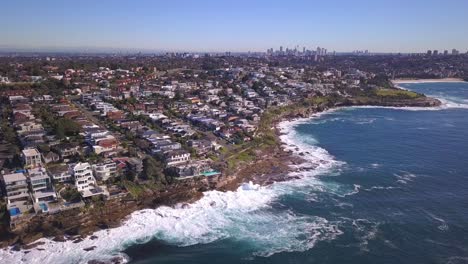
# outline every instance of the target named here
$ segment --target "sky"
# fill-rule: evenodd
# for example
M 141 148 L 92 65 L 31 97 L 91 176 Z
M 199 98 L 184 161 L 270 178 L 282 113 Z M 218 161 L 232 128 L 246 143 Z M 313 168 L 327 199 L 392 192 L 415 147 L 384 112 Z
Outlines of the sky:
M 73 50 L 81 51 L 112 50 L 149 52 L 154 51 L 234 52 L 251 51 L 264 51 L 269 48 L 304 46 L 313 49 L 318 46 L 326 48 L 330 51 L 345 52 L 356 50 L 368 50 L 374 52 L 423 52 L 429 49 L 448 50 L 455 48 L 464 51 L 468 50 L 468 0 L 283 0 L 131 0 L 80 0 L 76 1 L 58 0 L 4 0 L 0 8 L 0 49 L 6 50 L 10 49 L 34 51 L 48 50 L 52 51 Z

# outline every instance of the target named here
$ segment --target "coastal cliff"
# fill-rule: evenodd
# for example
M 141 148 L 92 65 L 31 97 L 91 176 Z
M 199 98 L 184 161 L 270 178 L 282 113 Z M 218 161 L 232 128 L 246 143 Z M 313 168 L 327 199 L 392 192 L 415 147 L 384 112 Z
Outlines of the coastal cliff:
M 241 160 L 235 163 L 227 162 L 223 175 L 211 178 L 202 177 L 179 181 L 163 190 L 157 191 L 148 190 L 138 197 L 128 195 L 122 198 L 90 204 L 84 207 L 69 210 L 52 215 L 47 214 L 37 215 L 25 225 L 18 228 L 14 231 L 5 229 L 0 231 L 0 247 L 15 246 L 14 248 L 28 248 L 41 245 L 33 242 L 43 237 L 49 237 L 57 241 L 71 239 L 77 242 L 99 230 L 115 227 L 121 224 L 132 212 L 147 208 L 155 208 L 159 206 L 169 206 L 179 203 L 189 203 L 201 198 L 204 192 L 210 190 L 232 191 L 245 181 L 253 180 L 254 182 L 266 185 L 276 181 L 285 180 L 291 165 L 300 163 L 301 159 L 283 150 L 276 125 L 283 120 L 289 119 L 310 117 L 312 114 L 336 107 L 359 106 L 367 105 L 374 106 L 403 107 L 434 107 L 442 104 L 439 100 L 416 94 L 409 94 L 392 90 L 369 95 L 370 94 L 349 97 L 333 96 L 327 96 L 306 98 L 299 103 L 291 105 L 271 108 L 263 115 L 254 139 L 251 143 L 243 146 L 244 150 L 249 150 L 249 159 Z M 236 155 L 240 155 L 242 151 L 231 155 L 231 160 L 236 160 Z

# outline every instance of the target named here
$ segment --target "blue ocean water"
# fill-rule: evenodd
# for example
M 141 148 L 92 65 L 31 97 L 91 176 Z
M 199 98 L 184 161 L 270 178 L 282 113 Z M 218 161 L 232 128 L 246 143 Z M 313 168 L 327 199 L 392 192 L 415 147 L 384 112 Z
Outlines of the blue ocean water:
M 134 263 L 206 263 L 211 262 L 234 263 L 468 263 L 468 109 L 462 108 L 468 105 L 468 83 L 425 83 L 421 84 L 405 84 L 400 86 L 408 89 L 445 99 L 446 109 L 419 110 L 376 108 L 349 108 L 331 112 L 295 126 L 297 140 L 325 149 L 334 159 L 343 163 L 314 177 L 318 182 L 300 182 L 296 186 L 280 187 L 288 190 L 272 201 L 269 208 L 251 213 L 260 214 L 265 210 L 275 213 L 287 211 L 294 217 L 313 222 L 321 218 L 338 230 L 330 229 L 322 222 L 317 222 L 316 229 L 291 230 L 295 239 L 270 234 L 285 230 L 284 224 L 296 224 L 292 222 L 266 218 L 264 225 L 257 223 L 251 227 L 261 230 L 250 230 L 253 234 L 284 240 L 280 242 L 316 241 L 305 247 L 284 245 L 285 250 L 266 256 L 258 253 L 269 248 L 258 250 L 255 239 L 248 237 L 236 237 L 236 233 L 211 243 L 180 247 L 155 239 L 143 245 L 136 245 L 125 250 Z M 276 243 L 272 242 L 271 248 L 274 252 Z M 336 234 L 327 237 L 326 233 Z
M 193 204 L 174 208 L 166 207 L 135 212 L 122 227 L 96 232 L 97 239 L 88 238 L 79 243 L 54 241 L 43 239 L 44 244 L 27 252 L 0 251 L 0 258 L 8 263 L 72 263 L 85 263 L 92 259 L 105 260 L 117 255 L 124 256 L 131 263 L 357 263 L 468 263 L 468 83 L 426 83 L 422 84 L 403 84 L 402 87 L 443 99 L 444 106 L 430 109 L 407 109 L 368 107 L 339 109 L 308 119 L 282 124 L 285 146 L 308 160 L 292 173 L 297 179 L 262 187 L 250 183 L 242 186 L 235 192 L 210 191 L 199 201 Z M 89 251 L 83 249 L 97 247 Z

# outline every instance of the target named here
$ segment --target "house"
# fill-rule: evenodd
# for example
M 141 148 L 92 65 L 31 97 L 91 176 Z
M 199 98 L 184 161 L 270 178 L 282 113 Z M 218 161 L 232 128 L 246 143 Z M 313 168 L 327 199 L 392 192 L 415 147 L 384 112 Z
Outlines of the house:
M 6 195 L 7 207 L 10 217 L 10 226 L 15 226 L 16 224 L 24 214 L 24 213 L 28 212 L 33 208 L 30 195 L 28 191 L 28 185 L 26 176 L 22 173 L 15 173 L 11 174 L 7 174 L 3 175 L 2 179 L 2 183 Z
M 54 152 L 50 151 L 49 152 L 43 153 L 42 154 L 42 159 L 45 164 L 51 163 L 54 162 L 58 162 L 60 160 L 60 156 Z
M 31 113 L 19 112 L 15 112 L 13 115 L 13 120 L 16 122 L 22 122 L 34 119 L 34 118 Z
M 40 123 L 32 121 L 26 121 L 28 122 L 21 123 L 15 126 L 18 134 L 23 134 L 29 132 L 37 131 L 41 131 L 43 130 L 43 126 Z
M 48 201 L 55 201 L 57 198 L 54 188 L 53 188 L 51 179 L 44 168 L 36 168 L 28 171 L 30 184 L 33 197 L 34 197 L 34 202 L 36 203 Z
M 97 154 L 101 154 L 101 153 L 114 151 L 118 149 L 119 145 L 118 141 L 115 138 L 111 137 L 113 138 L 109 138 L 101 140 L 95 145 L 92 146 L 95 153 Z
M 141 159 L 135 158 L 131 158 L 126 161 L 128 171 L 132 171 L 133 172 L 137 175 L 141 173 L 143 170 L 143 164 Z
M 78 117 L 82 115 L 82 113 L 78 111 L 69 111 L 64 113 L 63 112 L 63 117 L 69 119 L 73 119 Z
M 211 167 L 208 161 L 209 160 L 200 160 L 198 161 L 194 161 L 173 166 L 173 167 L 169 168 L 170 173 L 175 176 L 178 177 L 185 177 L 204 176 L 208 176 L 219 175 L 220 173 L 221 172 L 214 171 Z
M 71 173 L 73 176 L 75 180 L 75 184 L 77 188 L 80 192 L 94 185 L 96 185 L 96 181 L 93 175 L 93 173 L 91 169 L 91 165 L 88 163 L 78 163 L 70 166 Z
M 153 139 L 157 140 L 166 139 L 170 139 L 170 136 L 159 133 L 153 130 L 148 130 L 141 133 L 140 132 L 141 137 L 145 138 L 149 140 Z
M 9 101 L 11 105 L 12 105 L 20 103 L 27 103 L 29 102 L 29 98 L 27 98 L 21 95 L 11 95 L 13 96 L 9 96 Z
M 44 142 L 45 131 L 41 130 L 43 131 L 34 131 L 26 132 L 18 136 L 21 143 L 21 145 L 25 148 L 33 148 L 39 145 L 44 143 L 45 141 Z
M 92 169 L 95 177 L 103 181 L 105 181 L 117 175 L 117 165 L 114 161 L 110 160 L 106 160 L 103 162 L 98 164 L 92 165 Z
M 47 170 L 52 177 L 53 180 L 57 182 L 69 182 L 73 181 L 72 175 L 69 170 L 68 165 L 64 164 L 59 164 L 55 166 L 49 166 Z
M 42 166 L 41 157 L 41 156 L 37 149 L 33 148 L 27 148 L 22 151 L 22 156 L 25 168 L 32 168 L 40 166 Z
M 11 174 L 7 174 L 3 175 L 2 180 L 3 185 L 5 193 L 7 198 L 7 202 L 8 206 L 16 204 L 21 204 L 25 202 L 29 201 L 30 196 L 28 190 L 28 185 L 26 176 L 22 173 L 15 173 Z
M 197 154 L 205 154 L 211 150 L 212 146 L 211 141 L 207 140 L 190 140 L 187 142 L 190 147 L 194 148 Z
M 79 163 L 70 165 L 69 169 L 75 180 L 75 185 L 77 189 L 81 194 L 83 198 L 87 198 L 98 195 L 102 195 L 102 194 L 106 195 L 107 191 L 104 187 L 98 186 L 94 177 L 91 165 L 88 163 Z
M 190 153 L 184 150 L 180 149 L 179 150 L 175 150 L 169 151 L 164 154 L 164 159 L 167 165 L 167 166 L 171 166 L 188 162 L 189 160 L 190 162 Z
M 122 128 L 130 130 L 137 130 L 141 125 L 142 124 L 138 121 L 124 121 L 119 124 L 121 128 Z
M 108 111 L 106 114 L 107 118 L 110 120 L 114 121 L 123 119 L 125 115 L 124 112 L 117 110 L 113 111 Z
M 154 148 L 151 150 L 155 153 L 160 152 L 165 152 L 175 150 L 177 150 L 181 148 L 181 144 L 180 143 L 171 141 L 171 140 L 166 139 L 164 140 L 148 140 L 153 144 Z
M 79 146 L 76 146 L 72 144 L 64 143 L 65 144 L 61 144 L 54 146 L 54 150 L 60 155 L 61 159 L 67 158 L 78 154 L 80 153 L 79 148 L 80 150 Z

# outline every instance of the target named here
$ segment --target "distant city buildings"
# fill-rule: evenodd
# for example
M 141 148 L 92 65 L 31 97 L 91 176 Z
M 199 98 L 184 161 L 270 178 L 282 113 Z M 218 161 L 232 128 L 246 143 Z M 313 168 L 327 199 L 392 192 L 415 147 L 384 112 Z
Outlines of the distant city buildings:
M 460 55 L 460 51 L 456 49 L 452 49 L 452 50 L 450 53 L 449 50 L 444 50 L 443 53 L 438 51 L 439 50 L 428 50 L 426 53 L 427 56 L 434 56 L 441 55 L 445 56 L 452 55 Z
M 301 50 L 299 46 L 297 46 L 293 49 L 288 48 L 284 49 L 284 47 L 280 45 L 279 50 L 275 51 L 273 48 L 267 49 L 266 54 L 269 56 L 292 56 L 303 57 L 312 58 L 316 61 L 320 60 L 322 57 L 327 56 L 327 49 L 319 47 L 318 47 L 314 50 L 310 50 L 303 46 Z M 333 52 L 332 54 L 334 55 L 337 53 Z

